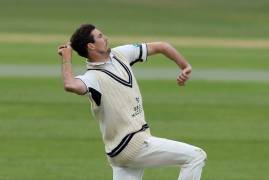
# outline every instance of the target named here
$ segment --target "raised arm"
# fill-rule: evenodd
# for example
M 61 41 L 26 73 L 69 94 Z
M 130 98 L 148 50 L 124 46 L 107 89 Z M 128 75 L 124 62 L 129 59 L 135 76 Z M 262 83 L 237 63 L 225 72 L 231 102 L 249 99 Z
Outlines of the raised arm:
M 181 70 L 181 71 L 178 77 L 177 78 L 177 82 L 180 86 L 184 86 L 186 81 L 189 79 L 192 69 L 191 65 L 190 65 L 184 57 L 172 46 L 168 43 L 164 42 L 150 42 L 152 43 L 147 43 L 148 55 L 149 55 L 159 54 L 160 53 L 164 55 L 168 58 L 174 61 L 178 66 Z
M 75 79 L 72 72 L 72 50 L 71 46 L 67 43 L 58 47 L 58 53 L 62 58 L 62 76 L 64 85 L 64 89 L 69 92 L 75 93 L 79 95 L 82 95 L 86 93 L 87 92 L 87 88 L 85 84 L 80 80 L 79 79 Z

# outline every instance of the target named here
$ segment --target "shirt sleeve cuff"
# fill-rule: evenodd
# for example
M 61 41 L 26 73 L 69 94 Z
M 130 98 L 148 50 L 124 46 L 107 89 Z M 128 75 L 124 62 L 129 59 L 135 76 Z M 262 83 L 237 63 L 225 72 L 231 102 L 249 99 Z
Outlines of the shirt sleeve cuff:
M 143 61 L 144 63 L 147 59 L 148 53 L 147 47 L 147 44 L 146 43 L 142 43 L 142 57 L 141 58 Z

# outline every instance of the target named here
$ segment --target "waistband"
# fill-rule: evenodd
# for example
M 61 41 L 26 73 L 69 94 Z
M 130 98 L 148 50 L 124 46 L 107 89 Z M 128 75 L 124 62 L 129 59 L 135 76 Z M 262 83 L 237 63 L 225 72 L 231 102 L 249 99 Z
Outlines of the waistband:
M 139 132 L 144 131 L 149 128 L 148 124 L 144 124 L 139 130 L 129 134 L 124 137 L 121 141 L 113 150 L 108 153 L 105 153 L 110 157 L 114 157 L 118 155 L 128 144 L 134 135 Z

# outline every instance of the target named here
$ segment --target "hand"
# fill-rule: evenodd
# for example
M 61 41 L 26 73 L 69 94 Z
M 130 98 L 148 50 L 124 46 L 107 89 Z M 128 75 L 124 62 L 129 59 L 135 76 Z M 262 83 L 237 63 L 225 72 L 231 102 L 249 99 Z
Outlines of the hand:
M 72 55 L 72 49 L 70 45 L 70 42 L 67 43 L 63 45 L 60 45 L 58 48 L 58 53 L 61 57 L 62 55 L 63 60 L 67 61 L 71 61 Z
M 179 86 L 184 86 L 186 81 L 190 78 L 190 76 L 192 69 L 190 65 L 188 66 L 182 70 L 180 74 L 177 79 L 177 82 Z

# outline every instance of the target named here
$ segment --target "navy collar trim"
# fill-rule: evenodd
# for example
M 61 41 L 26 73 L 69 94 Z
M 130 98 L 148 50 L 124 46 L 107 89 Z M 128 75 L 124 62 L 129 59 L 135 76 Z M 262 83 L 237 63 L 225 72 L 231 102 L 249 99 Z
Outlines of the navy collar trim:
M 128 81 L 125 80 L 109 71 L 104 69 L 92 68 L 87 69 L 90 70 L 95 70 L 100 71 L 105 73 L 115 80 L 124 85 L 128 87 L 132 88 L 133 81 L 131 72 L 130 71 L 128 67 L 115 56 L 112 57 L 123 67 L 126 72 L 128 76 Z

